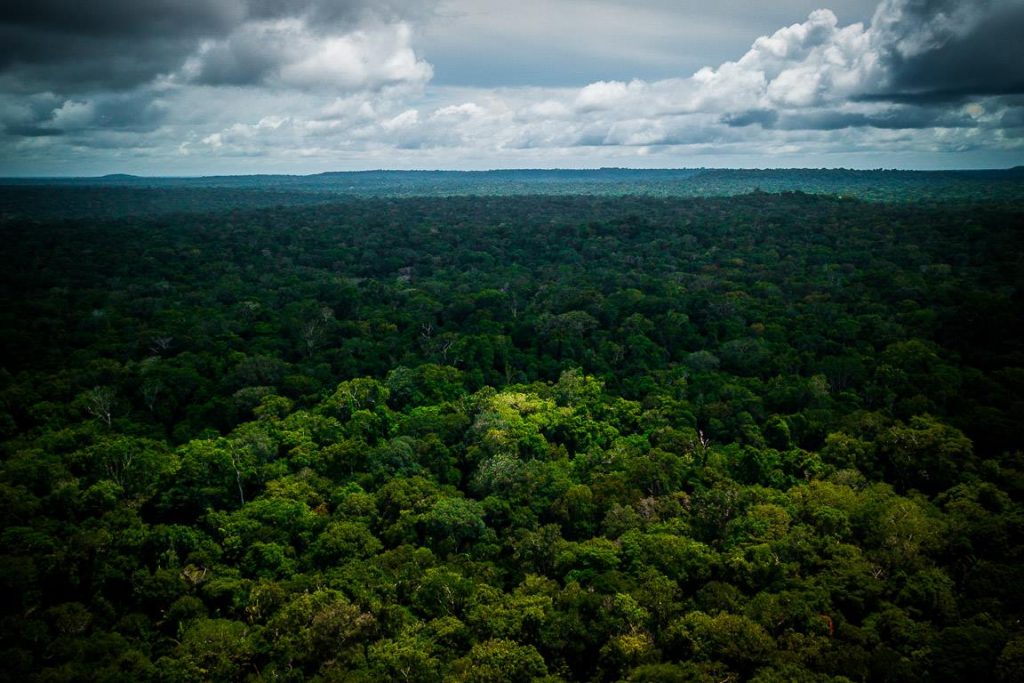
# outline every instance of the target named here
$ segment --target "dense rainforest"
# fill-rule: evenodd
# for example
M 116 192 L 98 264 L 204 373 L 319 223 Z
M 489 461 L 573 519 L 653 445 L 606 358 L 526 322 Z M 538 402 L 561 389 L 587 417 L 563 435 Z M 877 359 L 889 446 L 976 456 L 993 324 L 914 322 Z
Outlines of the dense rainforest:
M 288 188 L 271 188 L 260 202 L 237 201 L 237 188 L 74 187 L 55 185 L 5 186 L 0 217 L 0 553 L 0 678 L 30 681 L 598 681 L 671 682 L 1024 681 L 1024 205 L 997 193 L 893 203 L 789 191 L 709 197 L 553 193 L 512 196 L 288 196 Z M 184 211 L 165 210 L 167 192 L 192 193 Z

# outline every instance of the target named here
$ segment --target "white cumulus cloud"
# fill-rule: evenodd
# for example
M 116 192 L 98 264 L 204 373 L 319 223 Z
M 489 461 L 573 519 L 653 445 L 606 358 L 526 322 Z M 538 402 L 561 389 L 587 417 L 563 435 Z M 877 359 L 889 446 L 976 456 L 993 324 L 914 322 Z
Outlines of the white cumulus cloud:
M 402 22 L 390 24 L 373 24 L 343 33 L 323 33 L 299 17 L 246 23 L 223 40 L 206 40 L 183 67 L 182 76 L 186 81 L 210 85 L 261 85 L 342 91 L 377 90 L 390 86 L 410 85 L 420 87 L 432 77 L 432 65 L 418 57 L 412 47 L 412 32 L 410 26 Z

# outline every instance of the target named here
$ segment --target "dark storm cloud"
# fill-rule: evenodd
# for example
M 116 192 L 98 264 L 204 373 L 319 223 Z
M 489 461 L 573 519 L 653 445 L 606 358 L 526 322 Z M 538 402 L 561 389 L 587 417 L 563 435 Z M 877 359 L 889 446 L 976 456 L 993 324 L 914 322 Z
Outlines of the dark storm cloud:
M 903 102 L 930 102 L 957 101 L 973 95 L 1000 95 L 1024 92 L 1024 0 L 902 0 L 883 4 L 876 15 L 872 26 L 879 41 L 881 61 L 889 75 L 888 86 L 878 92 L 868 93 L 864 99 L 884 99 Z
M 0 12 L 0 87 L 7 92 L 34 92 L 49 88 L 67 92 L 129 88 L 151 81 L 154 77 L 176 71 L 204 40 L 225 38 L 248 22 L 302 17 L 314 31 L 331 31 L 373 18 L 388 22 L 400 16 L 411 17 L 424 15 L 426 2 L 403 0 L 377 2 L 366 0 L 35 0 L 7 4 Z M 250 82 L 266 69 L 257 45 L 239 45 L 209 65 L 211 82 Z
M 759 124 L 763 129 L 785 130 L 810 130 L 829 131 L 850 128 L 870 127 L 882 129 L 912 129 L 936 127 L 973 127 L 977 124 L 968 116 L 950 113 L 943 110 L 927 110 L 918 108 L 905 107 L 895 110 L 870 114 L 857 112 L 825 111 L 780 113 L 772 110 L 755 110 L 721 116 L 721 122 L 731 127 L 743 127 Z
M 130 2 L 123 0 L 34 0 L 30 2 L 9 3 L 0 13 L 0 70 L 5 74 L 4 85 L 6 90 L 52 88 L 71 91 L 95 88 L 126 88 L 148 81 L 158 74 L 174 69 L 202 37 L 221 34 L 244 19 L 246 7 L 237 0 L 152 0 L 148 2 Z
M 8 135 L 32 137 L 45 137 L 88 133 L 101 130 L 136 133 L 147 133 L 155 130 L 166 117 L 166 107 L 154 92 L 142 90 L 130 92 L 101 94 L 84 101 L 72 98 L 62 99 L 49 93 L 24 99 L 22 107 L 9 108 L 0 115 L 0 127 Z
M 1001 117 L 1000 123 L 1003 128 L 1024 128 L 1024 105 L 1020 105 L 1006 110 Z
M 942 109 L 925 109 L 914 107 L 900 107 L 895 109 L 871 114 L 831 111 L 804 113 L 789 113 L 781 117 L 776 126 L 779 130 L 839 130 L 847 128 L 869 127 L 881 129 L 897 130 L 941 127 L 946 128 L 971 128 L 977 126 L 977 122 L 967 115 Z
M 1024 5 L 985 22 L 965 38 L 951 41 L 941 48 L 915 58 L 906 59 L 894 65 L 894 85 L 899 91 L 914 94 L 1004 94 L 1024 92 Z
M 754 110 L 721 116 L 721 122 L 731 127 L 758 125 L 765 129 L 788 130 L 812 130 L 827 131 L 866 127 L 895 130 L 904 129 L 919 129 L 936 127 L 953 128 L 969 128 L 977 126 L 977 122 L 966 114 L 941 108 L 927 108 L 912 106 L 900 106 L 874 113 L 852 112 L 832 110 L 786 112 L 781 114 L 773 110 Z
M 0 130 L 6 136 L 17 138 L 23 137 L 28 138 L 43 137 L 59 135 L 61 132 L 45 125 L 52 119 L 54 110 L 62 104 L 61 99 L 50 93 L 45 93 L 36 95 L 19 97 L 15 101 L 0 99 Z
M 176 69 L 195 44 L 195 39 L 167 36 L 141 40 L 135 37 L 121 36 L 68 35 L 57 32 L 8 25 L 0 25 L 0 87 L 7 92 L 37 92 L 48 88 L 68 92 L 98 89 L 125 89 L 147 82 L 157 75 Z
M 292 4 L 300 7 L 300 11 L 306 11 L 312 26 L 331 26 L 357 23 L 370 19 L 392 22 L 401 20 L 412 21 L 423 19 L 431 15 L 434 3 L 430 0 L 358 0 L 347 1 L 321 0 L 313 2 L 296 0 Z M 270 0 L 270 4 L 275 4 L 275 0 Z
M 721 118 L 721 122 L 731 127 L 743 127 L 758 124 L 766 128 L 771 127 L 777 122 L 779 115 L 777 111 L 766 109 L 756 109 L 741 112 L 724 114 Z
M 65 34 L 102 36 L 123 35 L 143 37 L 149 35 L 183 34 L 194 35 L 229 28 L 246 16 L 246 8 L 242 0 L 151 0 L 134 2 L 123 0 L 33 0 L 29 2 L 12 3 L 3 10 L 2 19 L 4 24 Z
M 118 94 L 97 98 L 94 105 L 94 111 L 91 123 L 92 127 L 143 132 L 154 130 L 165 119 L 166 110 L 161 101 L 151 93 L 145 92 Z
M 197 71 L 193 77 L 193 82 L 211 85 L 242 85 L 260 82 L 277 64 L 279 57 L 276 46 L 271 50 L 259 34 L 242 32 L 223 41 L 205 52 L 199 62 Z
M 427 3 L 419 0 L 113 0 L 34 0 L 5 7 L 0 14 L 0 23 L 73 35 L 109 36 L 116 35 L 140 37 L 177 35 L 191 37 L 225 33 L 247 19 L 265 19 L 306 16 L 316 25 L 335 25 L 357 22 L 371 16 L 385 20 L 425 16 Z

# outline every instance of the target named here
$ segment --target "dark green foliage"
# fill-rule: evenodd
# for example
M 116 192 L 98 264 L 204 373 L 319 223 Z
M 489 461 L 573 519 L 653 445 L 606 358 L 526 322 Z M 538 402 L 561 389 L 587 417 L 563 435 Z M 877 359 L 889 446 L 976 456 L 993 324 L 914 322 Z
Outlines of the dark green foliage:
M 635 179 L 628 171 L 546 177 L 543 172 L 477 177 L 554 189 L 534 196 L 325 200 L 332 177 L 300 197 L 284 185 L 262 199 L 235 180 L 147 189 L 127 181 L 97 206 L 122 218 L 82 217 L 74 206 L 99 190 L 68 186 L 55 194 L 55 213 L 78 218 L 35 220 L 23 210 L 41 197 L 23 188 L 0 222 L 6 246 L 0 271 L 0 561 L 2 678 L 32 681 L 834 681 L 1020 680 L 1024 651 L 1024 462 L 1019 427 L 1024 421 L 1022 214 L 1004 177 L 724 172 L 651 176 L 645 194 L 672 195 L 699 177 L 711 190 L 755 181 L 775 190 L 804 182 L 811 191 L 845 184 L 875 195 L 974 188 L 970 203 L 877 204 L 796 193 L 693 200 L 634 196 L 580 197 L 557 182 L 588 183 L 596 195 L 617 195 Z M 440 192 L 453 178 L 412 175 L 385 193 L 382 176 L 359 177 L 368 193 L 409 194 L 427 180 Z M 163 202 L 188 195 L 188 213 L 135 216 L 132 202 Z

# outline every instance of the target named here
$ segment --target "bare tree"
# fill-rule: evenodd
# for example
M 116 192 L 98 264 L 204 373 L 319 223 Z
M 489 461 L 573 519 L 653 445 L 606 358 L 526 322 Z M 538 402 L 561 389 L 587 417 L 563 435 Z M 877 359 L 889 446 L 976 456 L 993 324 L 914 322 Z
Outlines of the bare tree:
M 89 413 L 106 424 L 109 428 L 112 424 L 112 419 L 116 396 L 116 392 L 112 387 L 97 386 L 85 393 L 86 404 L 86 408 Z
M 171 348 L 173 341 L 173 337 L 169 336 L 160 336 L 154 338 L 151 343 L 150 348 L 151 352 L 157 355 L 161 355 L 166 352 Z
M 702 429 L 697 429 L 697 439 L 691 439 L 690 445 L 692 452 L 698 455 L 700 461 L 702 466 L 706 465 L 709 450 L 711 443 L 710 438 L 706 437 Z
M 322 306 L 318 313 L 304 324 L 301 333 L 305 346 L 305 352 L 307 356 L 311 356 L 317 347 L 321 344 L 328 325 L 334 318 L 334 313 L 332 309 L 326 306 Z
M 149 411 L 154 412 L 159 395 L 163 389 L 163 384 L 158 380 L 147 380 L 143 383 L 142 392 L 144 401 Z

